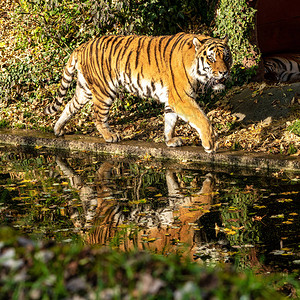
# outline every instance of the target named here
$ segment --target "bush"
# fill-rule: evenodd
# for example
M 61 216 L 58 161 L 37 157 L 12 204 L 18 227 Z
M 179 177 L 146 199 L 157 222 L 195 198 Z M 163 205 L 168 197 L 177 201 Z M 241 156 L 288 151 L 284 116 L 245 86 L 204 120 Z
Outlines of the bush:
M 241 64 L 245 66 L 247 59 L 252 60 L 254 59 L 253 64 L 254 65 L 259 61 L 258 49 L 254 47 L 251 43 L 252 34 L 254 29 L 255 21 L 254 23 L 256 10 L 254 8 L 250 7 L 246 0 L 238 0 L 234 1 L 230 0 L 220 0 L 219 8 L 217 13 L 215 22 L 216 28 L 213 34 L 220 36 L 228 35 L 229 39 L 229 45 L 231 49 L 233 56 L 233 60 L 235 64 Z
M 0 236 L 2 252 L 0 256 L 1 276 L 0 280 L 1 288 L 0 299 L 63 299 L 67 298 L 108 299 L 223 299 L 286 299 L 275 290 L 287 287 L 287 291 L 293 290 L 299 291 L 299 283 L 292 277 L 256 275 L 249 270 L 243 273 L 221 266 L 215 269 L 206 268 L 181 257 L 177 255 L 164 256 L 135 251 L 126 253 L 104 248 L 86 247 L 79 244 L 64 244 L 52 242 L 45 243 L 33 241 L 21 236 L 8 227 L 0 227 Z M 26 275 L 26 281 L 20 280 Z

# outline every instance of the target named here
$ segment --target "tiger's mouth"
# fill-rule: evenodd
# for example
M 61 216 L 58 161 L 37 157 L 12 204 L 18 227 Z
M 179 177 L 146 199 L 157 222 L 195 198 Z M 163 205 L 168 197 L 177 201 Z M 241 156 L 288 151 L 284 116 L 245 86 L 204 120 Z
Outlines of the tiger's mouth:
M 226 78 L 222 77 L 224 78 L 218 79 L 212 78 L 209 83 L 208 86 L 209 87 L 215 92 L 217 93 L 222 92 L 225 88 L 225 84 L 224 84 L 226 80 Z
M 221 84 L 225 83 L 226 79 L 226 78 L 223 77 L 223 78 L 215 80 L 216 85 L 217 84 Z

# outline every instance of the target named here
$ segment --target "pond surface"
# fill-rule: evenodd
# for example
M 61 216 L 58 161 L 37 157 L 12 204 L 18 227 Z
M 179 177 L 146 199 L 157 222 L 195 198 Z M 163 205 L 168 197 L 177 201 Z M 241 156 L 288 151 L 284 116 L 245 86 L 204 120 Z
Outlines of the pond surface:
M 204 165 L 182 165 L 172 162 L 155 161 L 148 157 L 138 160 L 123 160 L 118 157 L 109 157 L 78 153 L 50 153 L 42 149 L 31 150 L 1 147 L 0 149 L 0 226 L 6 225 L 11 226 L 37 240 L 54 240 L 67 243 L 79 242 L 80 243 L 104 245 L 126 251 L 136 248 L 166 255 L 176 252 L 188 256 L 197 261 L 210 264 L 225 263 L 233 263 L 242 269 L 250 267 L 260 272 L 298 272 L 300 264 L 299 237 L 300 174 L 276 172 L 264 173 L 253 170 L 223 168 Z

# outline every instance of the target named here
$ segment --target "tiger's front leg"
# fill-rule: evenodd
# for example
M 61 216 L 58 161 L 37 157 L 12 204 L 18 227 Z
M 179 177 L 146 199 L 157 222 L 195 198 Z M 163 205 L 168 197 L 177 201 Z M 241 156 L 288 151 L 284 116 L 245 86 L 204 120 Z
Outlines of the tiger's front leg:
M 103 137 L 106 142 L 117 142 L 121 139 L 118 133 L 114 133 L 111 129 L 108 123 L 109 110 L 113 101 L 110 97 L 104 100 L 98 98 L 93 95 L 94 108 L 96 121 L 95 124 L 97 129 Z
M 169 105 L 172 110 L 182 119 L 195 129 L 196 129 L 201 139 L 202 145 L 207 153 L 215 153 L 217 148 L 216 139 L 216 135 L 210 122 L 205 113 L 201 109 L 198 105 L 195 100 L 190 97 L 183 97 L 180 99 L 173 97 L 170 92 L 169 101 Z

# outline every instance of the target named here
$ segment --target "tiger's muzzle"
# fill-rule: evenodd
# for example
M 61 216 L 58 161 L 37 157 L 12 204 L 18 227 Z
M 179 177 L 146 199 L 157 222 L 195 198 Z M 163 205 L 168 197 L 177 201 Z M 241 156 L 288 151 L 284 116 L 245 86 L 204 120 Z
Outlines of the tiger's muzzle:
M 227 70 L 225 71 L 219 71 L 219 75 L 210 79 L 209 87 L 211 87 L 213 91 L 218 93 L 223 91 L 225 88 L 225 83 L 229 76 L 229 72 Z

